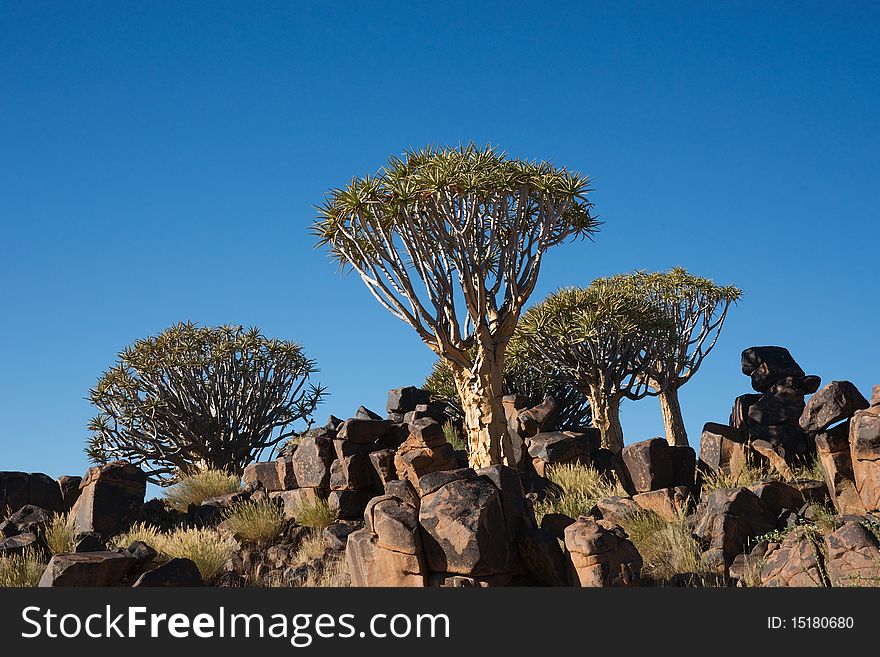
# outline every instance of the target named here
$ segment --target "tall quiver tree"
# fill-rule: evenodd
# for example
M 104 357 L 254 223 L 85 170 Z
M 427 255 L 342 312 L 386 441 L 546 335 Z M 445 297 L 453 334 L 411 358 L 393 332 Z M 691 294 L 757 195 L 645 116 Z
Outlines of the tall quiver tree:
M 548 164 L 513 159 L 491 147 L 481 148 L 471 145 L 455 148 L 429 148 L 405 153 L 401 158 L 393 157 L 377 175 L 359 178 L 327 195 L 312 230 L 341 264 L 356 271 L 377 300 L 391 313 L 414 328 L 421 339 L 452 369 L 463 406 L 471 465 L 478 467 L 515 462 L 502 406 L 505 351 L 524 304 L 533 291 L 546 250 L 572 237 L 593 235 L 598 225 L 590 212 L 588 177 Z
M 669 324 L 665 316 L 646 298 L 636 293 L 631 286 L 615 277 L 598 279 L 585 288 L 563 288 L 524 313 L 511 344 L 511 358 L 525 362 L 547 373 L 557 371 L 589 397 L 594 426 L 600 430 L 602 446 L 616 452 L 623 448 L 623 433 L 620 421 L 620 403 L 625 398 L 635 400 L 657 393 L 647 385 L 645 374 L 664 349 L 669 339 Z
M 672 339 L 665 354 L 654 363 L 649 372 L 649 384 L 658 392 L 667 440 L 672 445 L 689 445 L 677 390 L 691 379 L 716 343 L 731 304 L 739 300 L 742 294 L 740 289 L 732 285 L 720 286 L 708 279 L 692 275 L 682 268 L 676 267 L 667 272 L 650 273 L 639 272 L 629 275 L 621 275 L 621 279 L 629 278 L 634 289 L 638 290 L 665 313 L 672 325 Z

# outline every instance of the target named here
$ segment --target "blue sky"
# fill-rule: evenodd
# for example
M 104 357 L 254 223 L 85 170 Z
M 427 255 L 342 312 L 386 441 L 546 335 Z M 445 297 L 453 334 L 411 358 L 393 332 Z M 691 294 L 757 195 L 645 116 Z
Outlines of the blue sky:
M 388 155 L 431 143 L 492 142 L 521 157 L 548 159 L 594 176 L 596 210 L 605 223 L 596 241 L 559 246 L 546 260 L 534 301 L 562 284 L 586 284 L 598 275 L 679 266 L 745 290 L 715 350 L 681 395 L 692 445 L 705 421 L 726 421 L 733 397 L 750 389 L 739 369 L 739 351 L 754 344 L 785 344 L 808 373 L 855 382 L 866 395 L 880 379 L 877 345 L 878 225 L 876 194 L 880 186 L 880 14 L 875 3 L 767 3 L 182 2 L 9 2 L 0 5 L 0 419 L 0 467 L 60 475 L 84 472 L 88 390 L 124 345 L 180 321 L 256 324 L 267 334 L 300 341 L 322 369 L 320 380 L 333 393 L 319 413 L 348 417 L 360 403 L 382 411 L 387 388 L 422 382 L 433 359 L 411 329 L 379 307 L 356 277 L 342 277 L 323 252 L 315 251 L 307 229 L 326 190 L 379 167 Z M 623 423 L 628 442 L 659 435 L 663 428 L 655 399 L 623 406 Z

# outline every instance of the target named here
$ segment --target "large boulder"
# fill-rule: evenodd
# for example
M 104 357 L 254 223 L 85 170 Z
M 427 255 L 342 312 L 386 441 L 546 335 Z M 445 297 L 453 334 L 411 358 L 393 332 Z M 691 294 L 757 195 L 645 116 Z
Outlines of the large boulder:
M 696 457 L 693 449 L 686 446 L 670 446 L 666 440 L 661 438 L 654 438 L 625 446 L 620 454 L 621 476 L 621 483 L 630 495 L 682 485 L 691 487 L 694 482 Z
M 62 504 L 64 511 L 69 511 L 73 506 L 80 494 L 80 486 L 82 482 L 82 477 L 76 476 L 65 476 L 58 477 L 57 481 L 61 494 L 62 500 Z
M 422 527 L 426 558 L 429 568 L 433 571 L 480 577 L 510 572 L 511 557 L 500 491 L 487 477 L 477 477 L 473 471 L 463 470 L 460 478 L 454 478 L 428 493 L 420 486 L 423 492 L 419 512 L 419 523 Z
M 742 351 L 742 373 L 752 378 L 752 385 L 755 390 L 761 392 L 766 392 L 777 382 L 787 377 L 804 377 L 805 373 L 793 358 L 787 348 L 776 346 L 755 346 Z
M 865 511 L 859 492 L 856 487 L 849 438 L 849 422 L 834 427 L 816 436 L 815 441 L 818 456 L 824 472 L 827 489 L 836 510 L 841 514 L 849 514 L 858 515 Z
M 118 584 L 138 566 L 138 560 L 133 556 L 124 552 L 101 551 L 97 552 L 59 554 L 52 557 L 38 584 L 41 587 L 97 587 L 112 586 Z
M 529 577 L 543 585 L 550 586 L 566 586 L 568 582 L 566 560 L 558 539 L 550 530 L 534 528 L 522 531 L 518 534 L 516 543 L 519 554 L 520 561 Z
M 621 527 L 612 523 L 583 516 L 565 528 L 565 545 L 568 555 L 569 576 L 574 586 L 587 587 L 634 586 L 639 584 L 642 562 L 642 558 Z
M 699 506 L 696 513 L 694 535 L 705 546 L 704 560 L 717 571 L 724 573 L 737 555 L 742 553 L 749 542 L 756 537 L 776 529 L 777 517 L 765 507 L 754 493 L 745 487 L 714 490 Z
M 407 554 L 417 555 L 422 553 L 422 542 L 419 527 L 419 515 L 416 508 L 402 499 L 392 495 L 384 495 L 373 498 L 368 504 L 364 513 L 366 528 L 370 529 L 377 536 L 376 545 L 380 548 L 396 552 Z
M 391 427 L 391 422 L 383 419 L 375 419 L 368 416 L 364 417 L 357 417 L 346 420 L 340 428 L 337 435 L 338 439 L 343 440 L 347 440 L 356 444 L 370 444 L 374 443 L 388 433 Z
M 76 533 L 94 532 L 104 539 L 126 530 L 139 516 L 143 506 L 146 489 L 147 476 L 139 467 L 124 461 L 115 461 L 104 465 L 92 467 L 87 472 L 81 486 L 81 494 L 71 510 L 69 522 Z
M 686 515 L 692 499 L 690 488 L 683 486 L 677 486 L 636 494 L 631 499 L 642 509 L 656 514 L 669 522 L 673 522 L 682 518 Z
M 864 586 L 880 586 L 880 543 L 875 535 L 858 522 L 850 521 L 825 537 L 826 558 L 825 569 L 832 586 L 841 587 Z
M 784 394 L 769 392 L 764 394 L 749 407 L 748 414 L 749 423 L 761 426 L 770 426 L 796 422 L 801 416 L 805 408 L 805 404 L 803 394 L 786 390 Z
M 864 508 L 868 511 L 875 511 L 880 510 L 880 407 L 873 407 L 868 410 L 857 411 L 850 422 L 849 440 L 854 481 Z
M 378 544 L 378 536 L 366 527 L 349 535 L 346 546 L 346 562 L 352 586 L 359 587 L 423 587 L 426 583 L 426 570 L 422 554 L 410 554 L 382 548 Z
M 58 482 L 42 473 L 30 473 L 10 471 L 2 471 L 0 475 L 0 520 L 8 513 L 13 513 L 22 507 L 29 504 L 39 507 L 51 512 L 60 512 L 65 511 Z
M 49 523 L 51 516 L 45 509 L 29 504 L 20 508 L 0 524 L 0 538 L 16 536 L 22 534 L 29 533 L 42 536 L 48 523 Z
M 390 389 L 387 396 L 386 411 L 390 414 L 396 414 L 402 416 L 409 412 L 414 410 L 419 405 L 427 405 L 430 401 L 430 395 L 428 391 L 412 386 Z
M 577 464 L 590 465 L 590 455 L 591 435 L 586 432 L 556 431 L 538 433 L 528 438 L 528 452 L 531 457 L 539 475 L 546 476 L 546 466 L 561 464 Z
M 700 446 L 699 458 L 701 465 L 710 471 L 728 473 L 736 476 L 741 472 L 747 461 L 747 452 L 746 443 L 748 439 L 746 434 L 743 430 L 730 426 L 710 422 L 705 424 L 703 429 Z
M 772 515 L 777 518 L 786 511 L 796 512 L 802 508 L 805 502 L 802 493 L 796 488 L 788 484 L 774 480 L 763 480 L 748 486 L 749 490 L 755 494 L 761 502 L 762 506 Z
M 329 489 L 330 468 L 335 456 L 335 451 L 332 438 L 321 436 L 308 436 L 303 437 L 292 457 L 294 475 L 299 488 L 312 488 Z
M 801 527 L 789 533 L 781 543 L 770 544 L 764 556 L 765 562 L 760 574 L 762 587 L 821 587 L 826 585 L 822 570 L 820 552 L 817 546 Z
M 806 405 L 799 420 L 800 426 L 806 431 L 817 433 L 824 431 L 832 425 L 843 420 L 850 419 L 856 411 L 868 408 L 870 404 L 858 390 L 855 385 L 848 381 L 832 381 L 814 394 Z
M 246 487 L 258 484 L 267 492 L 285 490 L 280 481 L 278 475 L 278 467 L 275 460 L 264 462 L 253 462 L 246 466 L 243 472 L 242 479 L 243 485 Z
M 417 436 L 411 434 L 396 452 L 394 458 L 394 469 L 399 478 L 408 480 L 414 487 L 418 488 L 419 481 L 424 475 L 435 472 L 458 469 L 458 465 L 452 445 L 448 443 L 444 443 L 436 447 L 429 447 Z

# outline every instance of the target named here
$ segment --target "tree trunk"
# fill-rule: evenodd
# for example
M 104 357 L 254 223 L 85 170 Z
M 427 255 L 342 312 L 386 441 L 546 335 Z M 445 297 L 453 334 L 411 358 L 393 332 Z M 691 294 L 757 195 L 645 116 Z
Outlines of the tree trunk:
M 677 446 L 685 446 L 689 445 L 678 396 L 678 389 L 670 385 L 667 389 L 659 394 L 659 398 L 667 440 L 670 445 Z
M 616 396 L 607 397 L 596 391 L 591 391 L 590 400 L 594 426 L 600 430 L 601 438 L 601 446 L 617 453 L 623 448 L 623 433 L 620 421 L 620 398 Z
M 474 468 L 479 468 L 502 464 L 516 467 L 511 441 L 507 429 L 507 423 L 502 403 L 503 391 L 502 379 L 503 359 L 483 358 L 478 357 L 477 362 L 471 370 L 466 370 L 448 362 L 455 376 L 456 385 L 462 404 L 464 419 L 464 427 L 467 434 L 469 465 Z

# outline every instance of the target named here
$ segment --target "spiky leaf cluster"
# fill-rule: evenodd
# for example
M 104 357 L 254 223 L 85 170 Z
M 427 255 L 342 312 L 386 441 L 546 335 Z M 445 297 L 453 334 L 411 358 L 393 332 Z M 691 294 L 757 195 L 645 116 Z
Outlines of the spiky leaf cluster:
M 337 261 L 356 270 L 376 298 L 394 315 L 412 325 L 427 344 L 439 354 L 468 367 L 467 351 L 474 345 L 475 334 L 492 335 L 507 327 L 511 332 L 519 310 L 534 287 L 544 251 L 569 237 L 593 235 L 599 224 L 591 214 L 589 178 L 552 165 L 510 158 L 496 149 L 470 144 L 455 148 L 425 148 L 392 158 L 378 174 L 354 179 L 348 186 L 330 191 L 311 230 Z
M 672 324 L 672 338 L 667 349 L 650 369 L 651 384 L 656 388 L 672 385 L 678 387 L 687 382 L 699 368 L 706 356 L 716 343 L 730 306 L 741 298 L 743 292 L 734 285 L 721 286 L 706 278 L 694 276 L 681 267 L 676 267 L 666 272 L 639 272 L 619 275 L 612 278 L 618 285 L 625 286 L 642 295 L 661 310 Z
M 309 379 L 317 371 L 315 362 L 306 357 L 298 343 L 264 337 L 257 328 L 246 329 L 241 326 L 200 327 L 192 323 L 178 323 L 158 335 L 142 339 L 121 351 L 116 362 L 90 391 L 89 398 L 100 413 L 88 424 L 92 434 L 86 452 L 96 464 L 120 458 L 143 466 L 155 483 L 166 483 L 181 473 L 191 474 L 204 467 L 238 473 L 266 449 L 295 434 L 293 424 L 301 420 L 310 425 L 312 414 L 326 392 Z
M 561 375 L 586 394 L 592 389 L 607 397 L 618 396 L 636 399 L 652 393 L 644 381 L 645 372 L 669 346 L 671 323 L 659 308 L 623 281 L 616 278 L 599 278 L 585 288 L 572 287 L 560 289 L 523 314 L 510 345 L 510 357 L 548 375 Z

